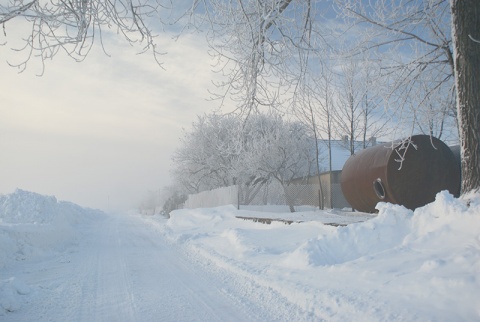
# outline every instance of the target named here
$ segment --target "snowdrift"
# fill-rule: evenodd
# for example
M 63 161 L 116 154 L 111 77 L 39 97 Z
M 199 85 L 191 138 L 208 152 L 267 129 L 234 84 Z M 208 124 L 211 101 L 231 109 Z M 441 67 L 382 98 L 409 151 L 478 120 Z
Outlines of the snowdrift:
M 70 202 L 58 201 L 52 196 L 45 196 L 35 193 L 17 189 L 14 193 L 6 195 L 0 195 L 0 268 L 10 260 L 23 260 L 37 256 L 46 252 L 62 250 L 75 243 L 78 233 L 75 227 L 79 225 L 99 218 L 103 213 L 98 210 L 83 208 Z
M 91 219 L 96 216 L 103 214 L 100 210 L 97 210 L 81 207 L 73 203 L 64 201 L 59 201 L 53 196 L 45 196 L 32 192 L 16 189 L 15 193 L 4 195 L 0 195 L 0 223 L 23 224 L 40 224 L 51 223 L 57 221 L 68 221 L 72 224 Z
M 101 211 L 84 208 L 69 202 L 59 201 L 53 196 L 45 196 L 35 193 L 17 189 L 14 193 L 6 195 L 0 195 L 0 270 L 13 261 L 27 261 L 45 256 L 53 256 L 73 248 L 81 236 L 80 226 L 90 223 L 94 220 L 99 220 L 104 215 Z M 0 275 L 0 317 L 8 311 L 14 311 L 20 308 L 22 301 L 21 296 L 30 293 L 29 287 L 14 277 Z
M 458 200 L 445 191 L 436 195 L 436 201 L 413 212 L 401 206 L 384 203 L 377 204 L 379 212 L 375 218 L 343 227 L 324 226 L 320 221 L 311 221 L 289 225 L 278 223 L 267 225 L 239 220 L 236 216 L 243 214 L 231 206 L 210 209 L 178 210 L 171 213 L 171 217 L 164 226 L 158 221 L 159 227 L 175 242 L 184 243 L 193 251 L 220 266 L 247 276 L 261 284 L 270 287 L 315 316 L 330 320 L 370 320 L 434 320 L 441 321 L 480 320 L 480 194 L 474 194 Z

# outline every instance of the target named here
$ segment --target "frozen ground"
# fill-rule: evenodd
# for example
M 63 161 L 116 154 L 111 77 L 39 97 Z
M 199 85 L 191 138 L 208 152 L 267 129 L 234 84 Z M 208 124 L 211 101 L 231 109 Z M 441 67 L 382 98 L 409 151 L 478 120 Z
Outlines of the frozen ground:
M 312 212 L 303 214 L 303 222 L 289 225 L 277 222 L 267 225 L 239 219 L 235 216 L 257 217 L 262 214 L 228 206 L 219 208 L 175 211 L 170 219 L 126 214 L 109 215 L 18 189 L 14 194 L 0 196 L 0 321 L 322 321 L 480 321 L 480 195 L 472 195 L 459 200 L 440 192 L 435 202 L 414 212 L 387 204 L 379 204 L 379 216 L 343 227 L 324 225 L 325 220 L 334 221 L 337 213 Z M 284 215 L 272 213 L 270 217 L 280 217 Z

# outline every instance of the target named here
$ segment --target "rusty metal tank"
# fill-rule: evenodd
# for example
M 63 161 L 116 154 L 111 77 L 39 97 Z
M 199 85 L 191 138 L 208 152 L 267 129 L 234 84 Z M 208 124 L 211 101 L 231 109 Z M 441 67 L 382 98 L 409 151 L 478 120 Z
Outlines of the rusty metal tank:
M 364 212 L 375 212 L 375 207 L 377 203 L 382 201 L 402 205 L 412 210 L 434 201 L 436 194 L 444 189 L 458 197 L 460 190 L 460 173 L 458 164 L 450 148 L 440 140 L 426 135 L 416 135 L 411 137 L 411 144 L 406 145 L 404 140 L 374 146 L 361 151 L 347 160 L 343 168 L 341 178 L 341 187 L 346 199 L 354 209 Z

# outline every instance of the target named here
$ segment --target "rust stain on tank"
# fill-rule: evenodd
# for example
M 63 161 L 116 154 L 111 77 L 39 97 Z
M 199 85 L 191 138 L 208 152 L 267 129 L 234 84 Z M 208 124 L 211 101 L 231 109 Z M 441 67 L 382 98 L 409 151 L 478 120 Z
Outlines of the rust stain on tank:
M 341 178 L 341 187 L 346 199 L 354 209 L 364 212 L 374 212 L 376 204 L 381 201 L 402 205 L 410 209 L 415 209 L 433 201 L 437 193 L 443 190 L 447 190 L 455 196 L 459 196 L 460 178 L 460 173 L 458 165 L 452 152 L 448 146 L 438 139 L 425 135 L 416 135 L 411 137 L 411 143 L 406 149 L 397 143 L 383 144 L 368 148 L 349 158 L 343 168 Z M 405 159 L 400 163 L 401 156 Z

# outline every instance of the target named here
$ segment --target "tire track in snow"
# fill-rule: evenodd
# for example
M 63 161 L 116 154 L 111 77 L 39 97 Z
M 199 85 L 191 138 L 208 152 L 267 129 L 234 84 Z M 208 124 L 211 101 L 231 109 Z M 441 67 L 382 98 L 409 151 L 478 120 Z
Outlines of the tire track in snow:
M 101 220 L 92 221 L 91 225 L 82 228 L 81 238 L 75 248 L 55 256 L 45 257 L 34 262 L 26 262 L 13 265 L 7 274 L 25 281 L 33 290 L 26 298 L 26 305 L 19 310 L 2 317 L 2 321 L 175 321 L 263 321 L 267 316 L 252 309 L 244 294 L 237 296 L 231 282 L 226 281 L 228 276 L 211 274 L 184 253 L 180 247 L 171 244 L 153 227 L 138 217 L 119 215 L 113 215 Z
M 104 223 L 93 228 L 84 247 L 83 257 L 80 253 L 77 269 L 81 275 L 84 275 L 83 285 L 84 285 L 80 300 L 81 304 L 78 308 L 76 321 L 137 321 L 136 314 L 135 302 L 132 296 L 130 283 L 124 256 L 121 247 L 121 241 L 118 231 L 118 222 L 109 220 Z
M 176 321 L 192 320 L 199 321 L 230 321 L 255 320 L 255 316 L 246 308 L 239 308 L 238 303 L 225 296 L 223 289 L 223 284 L 221 280 L 211 280 L 192 262 L 184 257 L 183 253 L 177 248 L 166 242 L 163 236 L 159 235 L 156 230 L 137 218 L 130 218 L 129 229 L 123 233 L 127 237 L 123 239 L 126 251 L 131 253 L 128 257 L 132 258 L 130 269 L 136 273 L 133 278 L 134 284 L 138 291 L 136 295 L 139 301 L 146 310 L 151 310 L 150 316 L 154 314 L 159 320 Z M 146 267 L 155 267 L 147 274 L 138 272 L 146 271 Z

